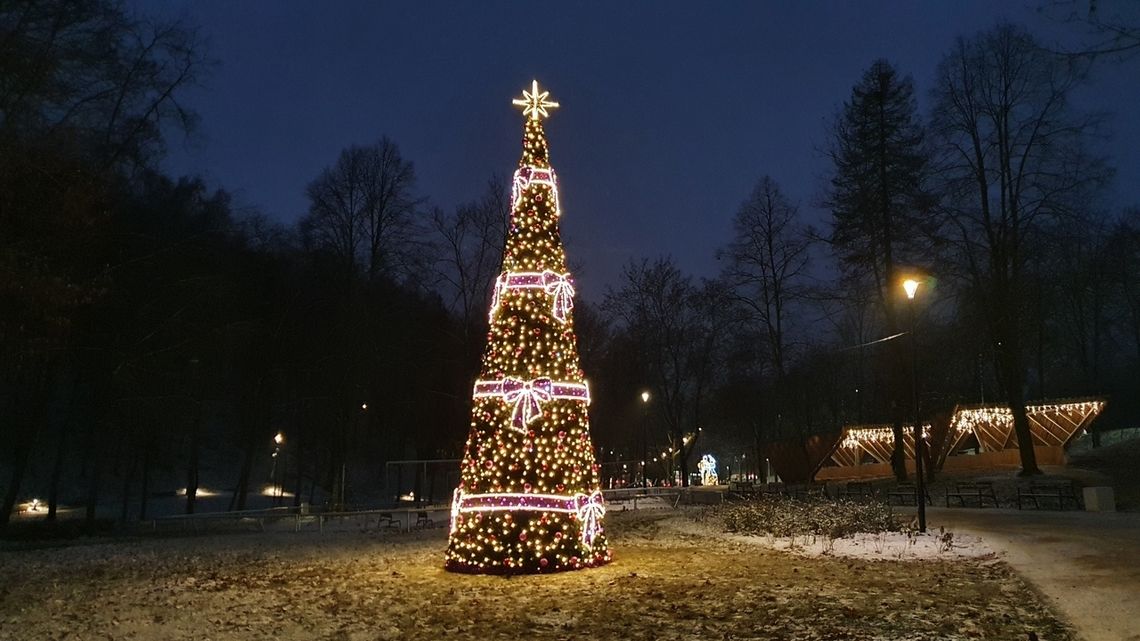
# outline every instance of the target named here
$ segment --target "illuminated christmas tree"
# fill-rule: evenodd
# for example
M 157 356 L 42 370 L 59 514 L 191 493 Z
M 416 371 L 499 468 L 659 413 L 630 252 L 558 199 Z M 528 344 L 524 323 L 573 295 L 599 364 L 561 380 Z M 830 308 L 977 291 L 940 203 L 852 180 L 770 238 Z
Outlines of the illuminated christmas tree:
M 446 568 L 455 571 L 486 573 L 550 572 L 596 566 L 611 560 L 601 525 L 605 510 L 588 427 L 589 391 L 579 364 L 572 314 L 574 293 L 559 232 L 560 210 L 556 176 L 550 165 L 542 121 L 557 104 L 533 82 L 532 90 L 512 102 L 523 107 L 526 120 L 522 157 L 513 180 L 511 223 L 504 254 L 503 269 L 495 284 L 489 320 L 490 328 L 480 376 L 474 386 L 471 428 L 462 464 L 460 485 L 454 493 Z

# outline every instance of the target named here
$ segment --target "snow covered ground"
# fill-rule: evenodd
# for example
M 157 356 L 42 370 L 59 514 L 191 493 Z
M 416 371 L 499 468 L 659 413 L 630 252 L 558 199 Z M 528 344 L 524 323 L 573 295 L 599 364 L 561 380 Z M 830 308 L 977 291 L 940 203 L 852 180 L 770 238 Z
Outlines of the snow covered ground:
M 834 539 L 816 536 L 798 537 L 772 537 L 737 535 L 724 535 L 731 539 L 803 556 L 830 556 L 871 560 L 918 561 L 980 559 L 993 559 L 998 555 L 978 536 L 933 531 L 922 534 L 910 534 L 901 532 L 861 533 L 853 536 Z

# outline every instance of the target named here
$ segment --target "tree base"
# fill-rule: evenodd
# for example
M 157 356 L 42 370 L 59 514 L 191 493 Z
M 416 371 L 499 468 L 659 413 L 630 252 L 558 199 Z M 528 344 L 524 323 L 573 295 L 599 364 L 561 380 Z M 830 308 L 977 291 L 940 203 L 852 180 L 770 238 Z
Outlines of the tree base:
M 600 567 L 612 561 L 612 555 L 608 550 L 605 555 L 588 562 L 579 562 L 578 564 L 550 565 L 543 567 L 539 565 L 518 565 L 510 566 L 495 564 L 481 566 L 468 564 L 451 560 L 446 561 L 444 567 L 445 571 L 466 574 L 506 575 L 551 574 Z

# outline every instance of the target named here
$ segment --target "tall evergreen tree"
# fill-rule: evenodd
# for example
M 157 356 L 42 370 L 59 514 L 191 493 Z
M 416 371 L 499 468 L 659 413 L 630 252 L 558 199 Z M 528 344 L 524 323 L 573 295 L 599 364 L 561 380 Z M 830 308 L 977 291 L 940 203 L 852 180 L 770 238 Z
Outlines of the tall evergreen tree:
M 892 336 L 899 332 L 900 266 L 913 265 L 930 232 L 927 224 L 932 198 L 924 188 L 929 164 L 921 122 L 918 118 L 912 79 L 901 76 L 887 60 L 878 60 L 864 73 L 835 122 L 829 153 L 835 165 L 826 202 L 833 214 L 830 241 L 848 282 L 870 291 L 881 312 L 885 335 Z M 891 463 L 900 480 L 906 477 L 902 446 L 902 427 L 907 405 L 908 391 L 898 373 L 903 370 L 902 342 L 889 342 L 886 379 L 896 441 Z

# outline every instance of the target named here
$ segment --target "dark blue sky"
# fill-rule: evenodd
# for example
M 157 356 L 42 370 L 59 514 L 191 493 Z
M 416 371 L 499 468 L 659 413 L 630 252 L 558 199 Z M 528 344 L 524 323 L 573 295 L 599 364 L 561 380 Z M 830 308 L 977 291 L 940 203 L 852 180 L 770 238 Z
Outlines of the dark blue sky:
M 633 257 L 671 255 L 694 275 L 713 275 L 715 249 L 728 240 L 733 212 L 760 175 L 769 174 L 818 221 L 823 215 L 813 210 L 829 165 L 819 152 L 826 139 L 826 125 L 869 63 L 882 56 L 915 78 L 923 111 L 935 66 L 957 35 L 969 35 L 1005 17 L 1052 39 L 1059 26 L 1042 22 L 1029 2 L 650 2 L 265 2 L 221 0 L 136 0 L 133 4 L 148 14 L 185 16 L 201 27 L 220 66 L 186 101 L 202 115 L 201 132 L 187 143 L 173 141 L 167 168 L 175 173 L 198 174 L 238 195 L 238 202 L 283 222 L 295 221 L 306 209 L 304 186 L 346 146 L 390 136 L 416 165 L 421 193 L 445 209 L 480 195 L 492 171 L 510 176 L 519 158 L 522 117 L 509 102 L 536 77 L 562 105 L 547 123 L 552 160 L 560 178 L 564 236 L 571 261 L 582 266 L 576 277 L 587 298 L 597 299 L 617 278 L 623 264 Z M 1135 116 L 1140 99 L 1140 63 L 1104 68 L 1079 102 L 1115 113 L 1104 149 L 1118 169 L 1113 204 L 1140 203 L 1140 125 Z

